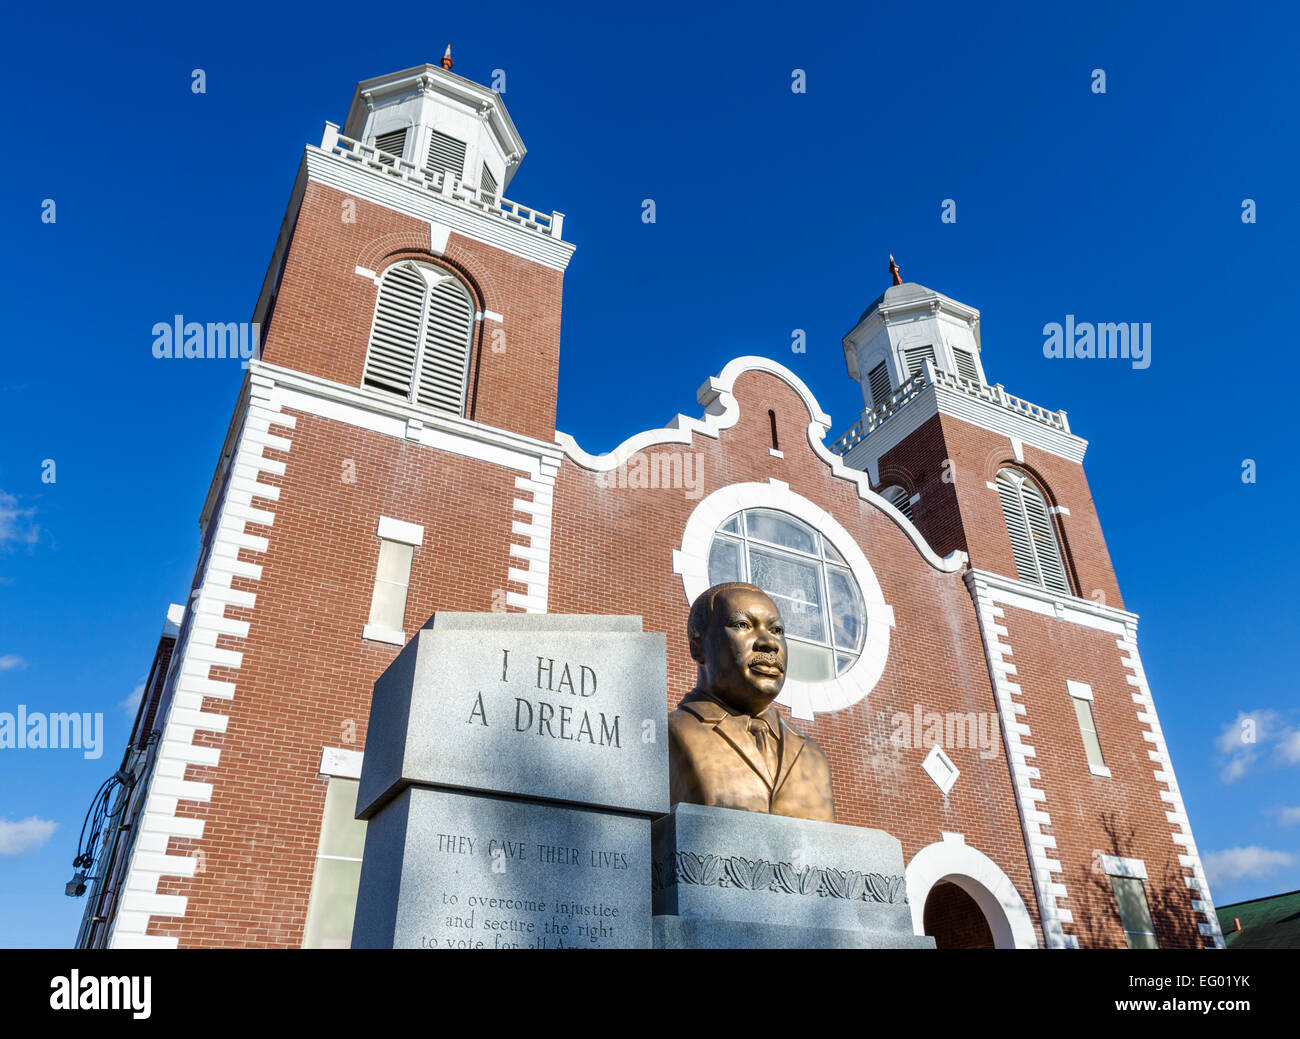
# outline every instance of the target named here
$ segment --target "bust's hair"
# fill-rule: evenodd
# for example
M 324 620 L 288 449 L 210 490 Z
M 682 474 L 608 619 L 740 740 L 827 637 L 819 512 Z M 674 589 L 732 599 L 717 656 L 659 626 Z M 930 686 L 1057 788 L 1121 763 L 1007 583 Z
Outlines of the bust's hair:
M 712 620 L 715 598 L 720 593 L 736 589 L 754 590 L 763 591 L 753 584 L 742 582 L 727 582 L 712 586 L 698 596 L 692 605 L 688 620 L 688 641 L 693 642 L 702 638 L 707 631 Z

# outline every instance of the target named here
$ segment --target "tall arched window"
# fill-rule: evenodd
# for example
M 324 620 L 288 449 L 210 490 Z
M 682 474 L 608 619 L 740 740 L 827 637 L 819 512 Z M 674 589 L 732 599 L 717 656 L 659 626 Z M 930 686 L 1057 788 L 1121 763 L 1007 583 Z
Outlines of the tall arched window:
M 1067 595 L 1072 594 L 1066 575 L 1062 556 L 1046 501 L 1040 488 L 1025 474 L 1012 469 L 1001 469 L 996 482 L 1009 535 L 1019 578 Z
M 364 386 L 393 393 L 423 406 L 459 416 L 464 413 L 470 353 L 474 323 L 474 307 L 468 292 L 460 280 L 445 269 L 405 260 L 387 269 L 381 282 L 365 369 Z

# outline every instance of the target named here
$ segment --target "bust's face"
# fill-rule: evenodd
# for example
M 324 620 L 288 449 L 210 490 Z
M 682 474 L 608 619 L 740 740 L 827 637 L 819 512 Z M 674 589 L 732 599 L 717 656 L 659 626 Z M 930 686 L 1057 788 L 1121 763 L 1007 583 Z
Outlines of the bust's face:
M 752 715 L 760 714 L 775 700 L 783 687 L 787 663 L 787 650 L 782 619 L 773 601 L 758 588 L 725 590 L 716 595 L 710 623 L 700 642 L 706 691 L 736 710 Z

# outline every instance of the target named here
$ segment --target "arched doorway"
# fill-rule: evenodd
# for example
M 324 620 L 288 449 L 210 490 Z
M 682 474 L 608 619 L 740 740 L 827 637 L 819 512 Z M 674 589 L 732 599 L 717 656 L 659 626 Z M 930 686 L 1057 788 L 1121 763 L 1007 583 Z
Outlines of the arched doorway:
M 1038 948 L 1038 941 L 1033 922 L 1016 887 L 992 859 L 966 844 L 962 834 L 943 832 L 942 840 L 919 850 L 906 867 L 906 881 L 915 935 L 932 934 L 940 947 L 971 948 L 984 947 L 1007 948 Z
M 937 949 L 991 949 L 995 947 L 990 926 L 977 902 L 958 885 L 950 881 L 943 881 L 931 888 L 924 907 L 923 916 L 925 934 L 934 937 Z

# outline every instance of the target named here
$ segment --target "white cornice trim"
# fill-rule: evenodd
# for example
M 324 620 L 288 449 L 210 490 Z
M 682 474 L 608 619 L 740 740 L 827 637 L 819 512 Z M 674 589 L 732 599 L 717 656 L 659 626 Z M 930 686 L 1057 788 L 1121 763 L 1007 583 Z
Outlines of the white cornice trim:
M 567 433 L 557 432 L 556 440 L 569 460 L 589 471 L 606 472 L 622 467 L 635 453 L 660 445 L 689 445 L 696 433 L 717 440 L 721 432 L 734 426 L 740 417 L 740 409 L 734 395 L 735 380 L 743 373 L 753 371 L 765 372 L 783 381 L 797 392 L 810 413 L 807 434 L 811 449 L 829 468 L 833 476 L 855 484 L 859 498 L 886 513 L 905 533 L 925 560 L 935 569 L 947 573 L 958 572 L 969 561 L 965 552 L 957 551 L 940 558 L 912 523 L 890 503 L 872 491 L 869 473 L 849 467 L 825 445 L 824 440 L 832 422 L 803 380 L 779 362 L 759 356 L 747 355 L 731 360 L 719 375 L 707 379 L 697 393 L 697 399 L 706 411 L 700 420 L 679 414 L 663 428 L 643 431 L 630 437 L 612 451 L 599 456 L 589 454 Z
M 280 389 L 296 392 L 325 401 L 337 403 L 387 421 L 382 431 L 390 432 L 400 426 L 406 437 L 414 422 L 418 440 L 424 440 L 437 433 L 470 440 L 525 455 L 534 460 L 547 459 L 557 466 L 564 454 L 556 445 L 466 419 L 437 413 L 383 393 L 350 386 L 262 361 L 249 361 L 250 378 L 261 377 Z M 379 426 L 358 416 L 353 424 L 379 430 Z
M 861 440 L 842 456 L 845 464 L 854 469 L 860 469 L 868 472 L 874 482 L 879 482 L 878 467 L 880 457 L 900 443 L 938 413 L 937 402 L 932 383 L 867 437 Z
M 1081 465 L 1089 442 L 1071 433 L 1065 433 L 998 404 L 931 383 L 879 427 L 852 447 L 843 456 L 847 464 L 874 473 L 882 457 L 938 413 L 1008 437 L 1013 454 L 1016 440 Z
M 1082 463 L 1089 442 L 1078 436 L 1049 426 L 1008 407 L 939 385 L 934 385 L 938 410 L 944 414 L 1002 434 L 1076 463 Z
M 357 163 L 326 152 L 314 145 L 306 145 L 304 159 L 309 179 L 351 195 L 427 222 L 440 224 L 465 237 L 560 271 L 565 271 L 576 247 L 574 243 L 526 229 L 502 217 L 491 216 L 473 207 L 458 205 L 436 194 L 388 175 L 374 172 Z
M 1140 616 L 1134 613 L 1054 591 L 1016 579 L 973 568 L 966 573 L 967 582 L 989 590 L 994 600 L 1073 623 L 1121 634 L 1130 624 L 1135 629 Z

